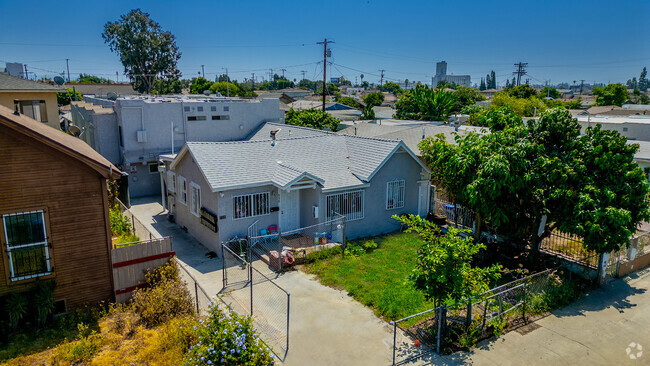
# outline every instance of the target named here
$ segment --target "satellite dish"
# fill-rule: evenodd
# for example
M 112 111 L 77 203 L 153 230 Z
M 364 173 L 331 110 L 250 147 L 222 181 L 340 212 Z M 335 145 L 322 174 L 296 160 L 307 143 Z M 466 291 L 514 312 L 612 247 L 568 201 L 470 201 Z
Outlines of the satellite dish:
M 71 125 L 68 126 L 68 130 L 73 136 L 78 137 L 80 136 L 81 132 L 82 132 L 80 128 L 74 125 L 69 124 Z
M 116 93 L 112 92 L 108 92 L 107 94 L 107 98 L 110 100 L 116 100 L 118 97 Z
M 207 89 L 203 91 L 203 94 L 207 96 L 209 96 L 211 93 L 209 89 Z
M 59 86 L 64 84 L 65 82 L 65 80 L 60 76 L 55 76 L 54 79 L 53 79 L 56 84 L 59 85 Z

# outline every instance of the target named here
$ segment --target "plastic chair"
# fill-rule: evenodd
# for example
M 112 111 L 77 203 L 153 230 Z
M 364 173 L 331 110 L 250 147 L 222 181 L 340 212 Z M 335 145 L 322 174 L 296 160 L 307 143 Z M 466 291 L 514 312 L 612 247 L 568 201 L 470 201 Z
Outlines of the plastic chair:
M 269 225 L 267 230 L 269 234 L 277 234 L 278 232 L 278 226 L 276 225 Z

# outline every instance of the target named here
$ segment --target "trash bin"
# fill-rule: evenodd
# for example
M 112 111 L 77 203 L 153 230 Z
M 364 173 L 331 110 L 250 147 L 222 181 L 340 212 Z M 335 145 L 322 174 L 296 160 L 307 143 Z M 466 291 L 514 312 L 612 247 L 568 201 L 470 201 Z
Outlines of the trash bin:
M 454 205 L 445 204 L 444 206 L 446 214 L 446 215 L 450 220 L 454 220 L 455 218 L 455 209 Z

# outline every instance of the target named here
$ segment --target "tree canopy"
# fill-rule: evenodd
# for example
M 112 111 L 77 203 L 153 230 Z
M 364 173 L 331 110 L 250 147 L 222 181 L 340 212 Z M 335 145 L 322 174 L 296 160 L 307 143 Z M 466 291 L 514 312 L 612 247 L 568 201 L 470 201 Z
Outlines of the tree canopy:
M 202 94 L 205 90 L 209 90 L 213 83 L 202 77 L 199 77 L 194 80 L 190 86 L 190 93 L 193 94 Z
M 67 88 L 67 92 L 58 92 L 56 93 L 57 97 L 57 104 L 60 105 L 69 105 L 71 102 L 72 98 L 74 98 L 73 95 L 77 97 L 73 100 L 81 101 L 82 99 L 82 95 L 78 91 L 75 93 L 72 88 Z
M 446 91 L 441 87 L 434 89 L 430 89 L 427 85 L 419 84 L 416 87 L 405 92 L 399 97 L 395 105 L 397 111 L 395 116 L 399 119 L 409 119 L 439 121 L 446 121 L 456 105 L 456 99 L 453 92 Z
M 456 100 L 456 104 L 452 111 L 458 112 L 465 107 L 470 105 L 474 105 L 478 101 L 482 101 L 486 99 L 484 95 L 477 89 L 472 87 L 464 86 L 463 85 L 457 87 L 455 92 L 453 92 L 454 96 Z
M 79 76 L 77 80 L 78 82 L 83 84 L 94 83 L 104 83 L 109 84 L 113 83 L 113 81 L 109 79 L 96 76 L 88 74 L 81 73 Z
M 388 82 L 383 85 L 382 90 L 383 91 L 388 92 L 392 94 L 397 96 L 398 95 L 402 92 L 402 89 L 398 83 L 392 82 Z
M 286 124 L 307 127 L 321 130 L 327 128 L 334 132 L 337 131 L 340 120 L 339 120 L 328 113 L 319 109 L 295 110 L 292 108 L 286 113 Z
M 617 250 L 628 243 L 628 239 L 636 230 L 641 221 L 650 219 L 650 209 L 646 200 L 648 189 L 647 177 L 634 161 L 634 154 L 639 146 L 626 144 L 626 139 L 614 131 L 603 130 L 598 126 L 589 128 L 581 136 L 580 126 L 567 110 L 559 108 L 543 112 L 539 120 L 529 120 L 526 125 L 510 110 L 504 108 L 494 111 L 490 123 L 494 127 L 490 134 L 469 134 L 456 137 L 456 145 L 447 143 L 443 135 L 423 140 L 419 146 L 425 160 L 432 168 L 432 180 L 448 192 L 456 202 L 475 211 L 480 225 L 484 222 L 491 232 L 523 245 L 529 244 L 536 247 L 540 240 L 556 229 L 582 237 L 586 248 L 601 253 Z M 548 217 L 542 235 L 538 236 L 538 229 L 544 216 Z
M 539 95 L 539 96 L 544 98 L 548 97 L 556 99 L 560 98 L 562 95 L 556 88 L 548 86 L 545 87 L 540 90 Z
M 177 63 L 181 56 L 175 41 L 175 37 L 169 32 L 163 31 L 158 23 L 149 18 L 149 14 L 143 12 L 139 9 L 134 9 L 127 14 L 121 16 L 117 22 L 108 22 L 104 28 L 103 39 L 109 46 L 111 51 L 118 54 L 124 67 L 125 73 L 130 79 L 134 89 L 142 93 L 150 93 L 154 88 L 156 79 L 161 79 L 165 81 L 172 81 L 178 79 L 181 74 L 177 67 Z
M 621 106 L 626 102 L 629 96 L 626 87 L 619 83 L 615 84 L 610 84 L 604 87 L 597 87 L 593 89 L 593 93 L 596 97 L 596 104 L 600 106 L 612 105 L 616 105 Z

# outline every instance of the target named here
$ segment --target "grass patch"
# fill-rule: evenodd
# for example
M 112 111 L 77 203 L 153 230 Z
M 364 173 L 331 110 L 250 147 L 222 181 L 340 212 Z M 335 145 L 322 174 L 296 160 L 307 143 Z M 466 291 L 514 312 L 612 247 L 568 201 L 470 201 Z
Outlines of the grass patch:
M 425 299 L 424 294 L 414 288 L 407 278 L 415 266 L 417 258 L 417 250 L 423 242 L 413 233 L 396 233 L 373 238 L 378 247 L 358 256 L 350 255 L 343 257 L 339 254 L 332 257 L 311 263 L 303 266 L 302 270 L 308 273 L 315 274 L 322 284 L 336 288 L 345 289 L 354 299 L 371 308 L 378 316 L 388 320 L 394 320 L 426 310 L 433 307 L 433 302 Z

